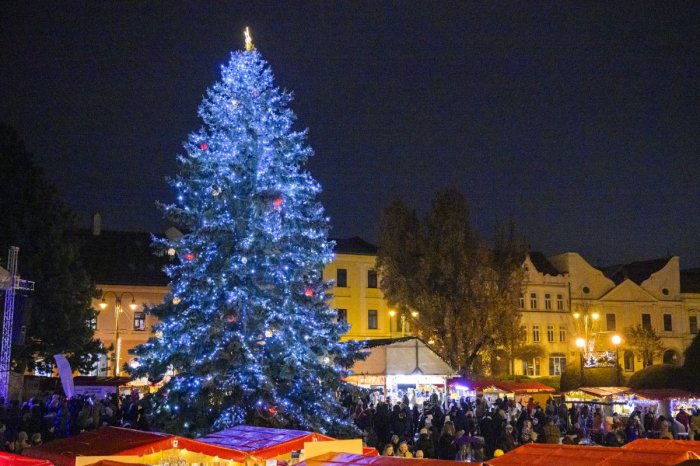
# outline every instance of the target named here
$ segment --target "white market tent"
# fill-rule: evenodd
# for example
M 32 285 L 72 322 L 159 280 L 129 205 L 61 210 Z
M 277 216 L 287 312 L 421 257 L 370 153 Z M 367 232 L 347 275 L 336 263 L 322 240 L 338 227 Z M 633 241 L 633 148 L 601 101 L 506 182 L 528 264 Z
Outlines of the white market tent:
M 438 387 L 444 392 L 447 387 L 447 378 L 452 376 L 456 373 L 447 363 L 420 338 L 416 337 L 402 337 L 404 338 L 369 340 L 365 342 L 370 351 L 368 357 L 363 361 L 357 361 L 352 368 L 353 375 L 349 376 L 346 380 L 351 383 L 365 387 L 383 388 L 385 393 L 391 393 L 401 388 L 411 387 L 422 391 L 427 386 Z

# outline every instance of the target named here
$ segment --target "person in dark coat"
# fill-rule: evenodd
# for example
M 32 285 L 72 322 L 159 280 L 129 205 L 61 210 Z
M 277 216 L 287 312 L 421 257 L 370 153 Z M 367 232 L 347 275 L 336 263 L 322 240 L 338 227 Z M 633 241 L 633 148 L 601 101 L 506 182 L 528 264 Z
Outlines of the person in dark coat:
M 432 440 L 427 429 L 422 427 L 419 434 L 419 438 L 416 443 L 414 447 L 414 452 L 421 450 L 424 458 L 435 458 L 435 448 Z
M 452 421 L 445 421 L 442 430 L 436 449 L 436 454 L 439 459 L 450 460 L 455 460 L 457 449 L 454 442 L 455 440 L 456 432 Z

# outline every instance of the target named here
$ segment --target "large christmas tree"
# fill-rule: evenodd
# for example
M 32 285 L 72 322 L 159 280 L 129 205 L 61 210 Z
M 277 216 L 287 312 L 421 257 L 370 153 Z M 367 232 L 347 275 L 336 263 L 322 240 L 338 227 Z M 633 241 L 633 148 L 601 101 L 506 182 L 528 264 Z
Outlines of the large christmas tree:
M 288 106 L 292 96 L 275 88 L 270 68 L 248 40 L 246 51 L 233 52 L 229 64 L 222 67 L 222 78 L 207 93 L 198 111 L 205 125 L 184 143 L 186 154 L 179 156 L 179 175 L 171 181 L 178 194 L 176 204 L 164 206 L 166 216 L 185 232 L 180 239 L 157 241 L 157 247 L 174 258 L 167 270 L 172 288 L 164 303 L 151 310 L 160 319 L 150 340 L 133 351 L 141 366 L 131 369 L 132 375 L 158 379 L 169 372 L 174 374 L 151 400 L 151 419 L 160 429 L 194 436 L 238 424 L 285 426 L 341 435 L 353 430 L 337 398 L 346 370 L 361 354 L 356 343 L 340 343 L 339 338 L 348 330 L 345 324 L 335 321 L 335 312 L 328 307 L 328 283 L 323 281 L 322 270 L 332 259 L 332 243 L 327 240 L 329 225 L 322 206 L 315 200 L 321 187 L 302 167 L 313 151 L 305 142 L 306 134 L 291 129 L 295 116 Z

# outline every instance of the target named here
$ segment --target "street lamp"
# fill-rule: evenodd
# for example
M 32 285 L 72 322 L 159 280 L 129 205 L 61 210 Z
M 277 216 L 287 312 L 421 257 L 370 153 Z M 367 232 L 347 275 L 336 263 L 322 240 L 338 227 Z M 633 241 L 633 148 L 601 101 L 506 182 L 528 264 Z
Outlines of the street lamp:
M 584 359 L 583 352 L 585 345 L 586 347 L 586 342 L 584 338 L 579 337 L 575 340 L 576 345 L 579 349 L 580 359 L 580 381 L 579 385 L 581 386 L 583 385 L 583 381 Z
M 616 381 L 618 386 L 620 386 L 620 376 L 619 353 L 619 346 L 622 341 L 620 335 L 614 334 L 611 339 L 612 343 L 615 348 L 615 361 Z
M 116 378 L 119 374 L 119 363 L 121 346 L 120 325 L 119 317 L 122 311 L 122 298 L 127 295 L 132 297 L 129 306 L 132 311 L 136 310 L 138 306 L 134 296 L 131 292 L 125 292 L 117 293 L 113 291 L 107 291 L 102 294 L 102 299 L 99 305 L 102 310 L 105 310 L 108 306 L 105 298 L 110 294 L 114 296 L 115 300 L 115 340 L 114 363 L 114 375 Z

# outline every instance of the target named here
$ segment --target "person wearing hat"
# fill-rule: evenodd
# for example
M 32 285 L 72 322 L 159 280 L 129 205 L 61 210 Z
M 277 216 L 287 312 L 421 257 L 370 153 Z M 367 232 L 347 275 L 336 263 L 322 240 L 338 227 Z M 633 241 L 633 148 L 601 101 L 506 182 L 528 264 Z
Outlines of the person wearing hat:
M 422 428 L 419 432 L 419 438 L 415 444 L 414 451 L 422 451 L 425 458 L 435 458 L 435 450 L 434 445 L 427 428 Z
M 504 432 L 502 433 L 498 443 L 498 448 L 504 452 L 508 452 L 514 450 L 516 447 L 516 443 L 515 439 L 514 428 L 510 423 L 505 426 Z

